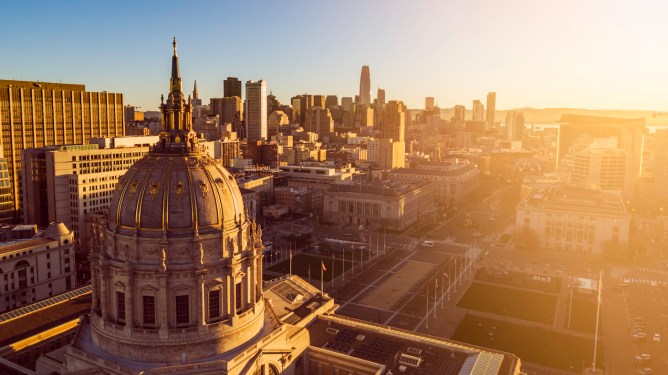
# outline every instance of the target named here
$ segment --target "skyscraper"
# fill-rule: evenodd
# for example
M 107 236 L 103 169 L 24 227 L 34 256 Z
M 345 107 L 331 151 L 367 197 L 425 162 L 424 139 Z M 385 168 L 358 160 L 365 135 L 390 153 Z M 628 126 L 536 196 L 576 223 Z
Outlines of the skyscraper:
M 338 106 L 338 97 L 335 95 L 327 95 L 325 101 L 326 108 L 330 109 L 329 108 L 334 106 Z
M 435 98 L 433 97 L 426 97 L 425 100 L 425 110 L 430 111 L 432 111 L 435 107 Z
M 368 65 L 363 66 L 361 71 L 360 86 L 359 103 L 362 104 L 368 105 L 371 103 L 370 96 L 371 98 L 370 77 L 370 71 Z
M 241 97 L 241 81 L 235 77 L 228 77 L 224 82 L 224 97 L 232 97 L 234 96 Z
M 495 120 L 495 110 L 496 92 L 489 92 L 487 96 L 487 106 L 486 119 L 485 130 L 489 130 L 493 128 Z
M 484 111 L 484 107 L 480 101 L 479 100 L 475 100 L 473 101 L 472 110 L 472 121 L 484 121 L 484 115 L 485 117 Z
M 390 138 L 397 142 L 404 142 L 405 138 L 405 111 L 406 107 L 402 101 L 391 100 L 386 106 L 384 111 L 383 120 L 381 126 L 381 138 Z
M 250 141 L 254 141 L 267 138 L 267 97 L 266 93 L 267 89 L 266 82 L 262 80 L 258 81 L 246 81 L 246 88 L 245 116 L 246 124 L 246 138 Z
M 377 104 L 383 105 L 386 103 L 385 90 L 383 89 L 378 88 L 377 92 L 377 96 L 376 100 Z
M 509 111 L 506 115 L 505 123 L 506 139 L 513 141 L 521 141 L 523 137 L 524 131 L 524 119 L 522 111 Z
M 122 94 L 102 92 L 87 92 L 84 85 L 8 80 L 0 80 L 0 124 L 2 131 L 2 152 L 8 163 L 9 178 L 11 183 L 11 212 L 0 212 L 0 217 L 15 216 L 16 220 L 20 209 L 19 172 L 21 168 L 21 150 L 29 148 L 68 144 L 88 144 L 90 137 L 107 137 L 124 135 L 124 111 Z M 0 210 L 9 209 L 0 205 Z

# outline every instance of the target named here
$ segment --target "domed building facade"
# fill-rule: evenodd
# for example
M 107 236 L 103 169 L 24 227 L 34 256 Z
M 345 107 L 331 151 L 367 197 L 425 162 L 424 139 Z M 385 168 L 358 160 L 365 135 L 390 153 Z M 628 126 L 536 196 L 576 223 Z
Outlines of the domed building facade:
M 233 176 L 205 152 L 191 128 L 191 100 L 183 98 L 175 41 L 170 90 L 166 103 L 161 104 L 164 128 L 160 135 L 160 141 L 147 156 L 134 164 L 119 181 L 108 211 L 107 225 L 97 231 L 98 246 L 94 246 L 92 337 L 97 346 L 110 354 L 129 359 L 141 353 L 144 360 L 156 361 L 207 357 L 233 349 L 253 338 L 262 330 L 264 305 L 262 298 L 261 229 L 247 218 L 240 192 Z

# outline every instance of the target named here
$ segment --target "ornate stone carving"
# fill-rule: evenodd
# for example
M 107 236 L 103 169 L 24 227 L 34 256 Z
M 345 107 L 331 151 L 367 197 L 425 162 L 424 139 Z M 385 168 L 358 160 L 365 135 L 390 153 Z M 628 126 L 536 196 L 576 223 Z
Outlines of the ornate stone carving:
M 149 195 L 151 200 L 154 200 L 157 196 L 159 191 L 160 185 L 160 183 L 159 182 L 155 182 L 149 185 Z
M 204 249 L 202 244 L 200 241 L 199 246 L 199 262 L 201 266 L 204 262 Z
M 139 183 L 136 179 L 135 181 L 134 181 L 130 184 L 129 189 L 130 194 L 134 195 L 137 191 Z
M 147 255 L 155 255 L 157 252 L 157 248 L 156 248 L 152 246 L 143 246 L 144 252 Z
M 166 271 L 166 251 L 164 245 L 162 245 L 161 248 L 161 269 L 162 271 Z
M 198 185 L 199 188 L 201 192 L 203 198 L 206 198 L 208 191 L 208 186 L 203 180 L 199 180 Z
M 184 184 L 181 180 L 179 180 L 175 183 L 174 188 L 174 190 L 175 194 L 178 199 L 182 199 L 185 191 Z
M 122 177 L 121 176 L 118 180 L 118 181 L 115 188 L 117 190 L 119 190 L 123 188 L 126 182 L 126 178 Z

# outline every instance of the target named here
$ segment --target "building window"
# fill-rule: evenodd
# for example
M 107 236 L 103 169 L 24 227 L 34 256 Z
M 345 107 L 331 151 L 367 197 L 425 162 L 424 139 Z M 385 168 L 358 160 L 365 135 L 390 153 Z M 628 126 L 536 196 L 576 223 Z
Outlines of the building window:
M 155 324 L 155 296 L 143 296 L 143 318 L 144 324 L 151 325 Z
M 240 282 L 235 285 L 235 308 L 238 310 L 240 310 L 242 306 L 242 287 Z
M 209 292 L 209 296 L 208 300 L 209 306 L 209 320 L 214 320 L 220 316 L 220 290 L 213 290 Z
M 118 292 L 117 290 L 116 294 L 117 314 L 117 321 L 123 323 L 125 322 L 125 293 L 123 292 Z
M 176 296 L 175 306 L 176 312 L 176 324 L 189 324 L 189 295 L 182 295 L 180 296 Z

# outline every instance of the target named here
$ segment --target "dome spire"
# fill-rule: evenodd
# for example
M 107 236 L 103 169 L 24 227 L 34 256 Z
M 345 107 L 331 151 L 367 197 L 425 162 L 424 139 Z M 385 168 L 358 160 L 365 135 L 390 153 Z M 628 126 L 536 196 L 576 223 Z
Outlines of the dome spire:
M 192 110 L 190 98 L 186 101 L 182 88 L 182 81 L 179 70 L 176 39 L 174 37 L 173 42 L 172 70 L 170 80 L 170 91 L 165 102 L 161 103 L 160 108 L 163 114 L 163 130 L 160 134 L 160 143 L 157 148 L 159 150 L 179 152 L 189 152 L 196 151 L 196 135 L 192 130 Z
M 194 83 L 193 98 L 194 99 L 199 99 L 198 91 L 197 87 L 197 83 L 195 79 Z
M 181 91 L 181 80 L 178 61 L 177 48 L 176 38 L 174 36 L 173 43 L 173 48 L 174 50 L 172 58 L 172 68 L 170 84 L 170 91 L 174 92 L 175 91 Z

